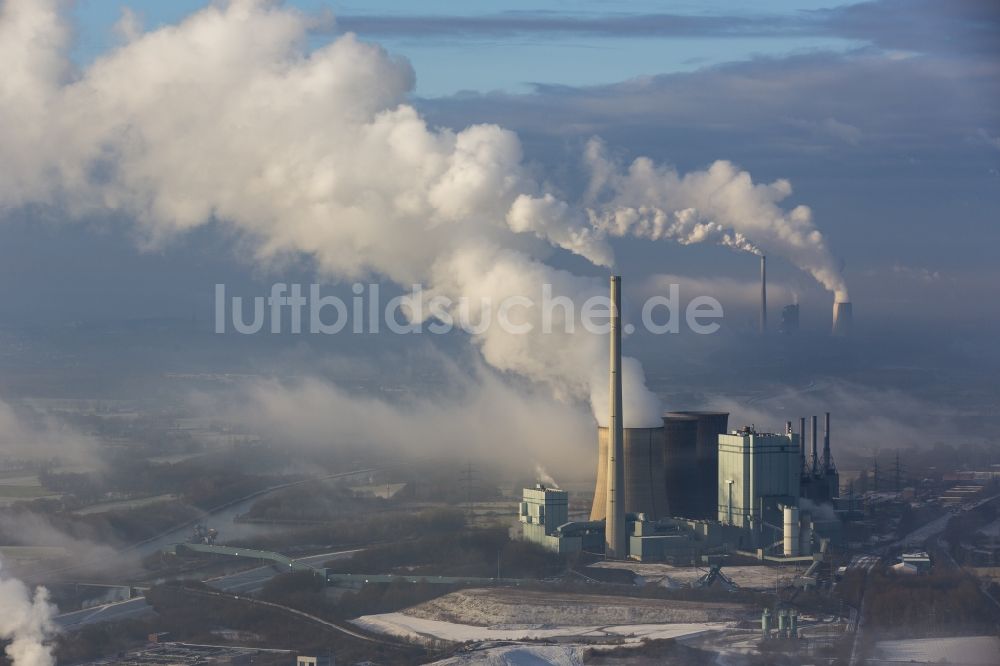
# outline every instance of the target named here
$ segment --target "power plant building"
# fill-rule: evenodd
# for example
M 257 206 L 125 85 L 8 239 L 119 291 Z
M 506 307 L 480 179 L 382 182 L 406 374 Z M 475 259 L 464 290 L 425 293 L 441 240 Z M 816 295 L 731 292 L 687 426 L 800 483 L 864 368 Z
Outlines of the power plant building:
M 780 525 L 783 519 L 782 506 L 798 505 L 800 476 L 799 465 L 800 456 L 798 436 L 790 432 L 781 434 L 757 432 L 754 427 L 745 427 L 738 431 L 718 436 L 719 457 L 718 476 L 718 521 L 724 524 L 739 527 L 756 535 L 762 534 L 765 523 Z
M 568 493 L 563 490 L 548 488 L 539 483 L 535 488 L 527 488 L 523 490 L 519 511 L 519 520 L 522 525 L 522 533 L 525 540 L 544 545 L 560 553 L 559 541 L 551 536 L 556 533 L 558 527 L 568 522 Z
M 619 276 L 611 277 L 610 396 L 607 427 L 598 427 L 598 457 L 595 492 L 589 521 L 569 521 L 567 492 L 542 485 L 524 489 L 518 512 L 523 538 L 558 553 L 595 552 L 603 547 L 606 558 L 696 564 L 736 548 L 755 548 L 761 556 L 777 547 L 779 557 L 809 557 L 815 524 L 810 514 L 799 513 L 799 501 L 805 490 L 827 498 L 836 493 L 838 479 L 830 451 L 828 415 L 822 460 L 819 456 L 814 417 L 812 467 L 806 463 L 804 418 L 801 435 L 793 433 L 789 422 L 784 433 L 764 433 L 751 426 L 728 433 L 728 412 L 685 411 L 665 413 L 661 426 L 625 428 L 622 410 L 621 341 L 621 284 Z M 762 292 L 761 329 L 766 327 L 765 285 L 766 267 L 762 258 Z
M 699 478 L 696 472 L 698 463 L 698 419 L 694 416 L 679 414 L 669 414 L 664 417 L 665 451 L 665 491 L 671 516 L 698 517 Z
M 822 454 L 819 451 L 817 416 L 812 416 L 812 452 L 810 460 L 806 461 L 804 448 L 802 459 L 801 486 L 801 496 L 817 504 L 833 503 L 833 499 L 840 497 L 840 477 L 832 457 L 831 438 L 831 414 L 826 412 Z M 804 442 L 806 434 L 803 427 L 802 437 Z M 803 425 L 806 419 L 802 419 Z
M 671 508 L 671 515 L 703 520 L 716 520 L 718 512 L 717 495 L 718 465 L 718 436 L 727 432 L 729 414 L 725 412 L 705 411 L 675 411 L 667 414 L 664 419 L 667 432 L 667 478 L 677 480 L 672 486 L 668 480 L 668 502 Z M 681 422 L 689 419 L 696 421 L 693 463 L 687 453 L 690 449 L 689 436 L 689 427 Z M 675 441 L 671 441 L 670 422 L 678 423 L 675 433 Z M 671 458 L 672 451 L 680 450 L 677 466 Z
M 664 466 L 664 428 L 623 428 L 623 451 L 622 464 L 624 472 L 623 495 L 626 514 L 642 513 L 654 519 L 675 515 L 668 500 L 669 485 Z M 598 430 L 598 454 L 597 482 L 590 520 L 602 520 L 606 519 L 608 464 L 609 429 L 601 426 Z

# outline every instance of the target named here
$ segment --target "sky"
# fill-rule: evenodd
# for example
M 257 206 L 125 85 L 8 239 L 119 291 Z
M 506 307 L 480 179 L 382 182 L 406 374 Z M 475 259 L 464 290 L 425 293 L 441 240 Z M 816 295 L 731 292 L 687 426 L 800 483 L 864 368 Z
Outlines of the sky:
M 676 71 L 689 71 L 712 64 L 744 59 L 757 55 L 779 55 L 820 50 L 842 51 L 862 45 L 865 41 L 847 37 L 797 33 L 801 30 L 775 30 L 771 25 L 794 19 L 808 20 L 810 13 L 833 5 L 828 1 L 769 0 L 752 4 L 752 10 L 743 3 L 721 2 L 550 2 L 478 3 L 426 2 L 418 4 L 382 1 L 363 3 L 326 2 L 322 0 L 298 0 L 285 3 L 308 12 L 331 15 L 334 24 L 323 27 L 338 31 L 355 31 L 410 59 L 418 73 L 416 93 L 423 96 L 441 96 L 463 91 L 527 91 L 532 84 L 593 85 Z M 176 22 L 205 3 L 195 0 L 180 0 L 168 3 L 142 0 L 122 4 L 106 0 L 79 0 L 76 8 L 80 29 L 74 57 L 85 63 L 116 42 L 114 27 L 126 5 L 150 28 Z M 673 17 L 668 22 L 681 25 L 685 19 L 716 21 L 720 27 L 689 35 L 683 30 L 667 35 L 655 30 L 639 36 L 627 29 L 612 29 L 603 34 L 556 23 L 579 21 L 597 24 L 613 21 L 627 22 L 642 16 Z M 753 22 L 751 27 L 728 24 L 733 18 Z M 447 30 L 442 29 L 442 21 L 453 22 Z M 512 20 L 517 27 L 498 27 Z M 317 44 L 328 35 L 316 36 Z
M 983 379 L 1000 359 L 990 341 L 1000 325 L 1000 266 L 1000 8 L 989 2 L 937 0 L 706 2 L 337 3 L 320 1 L 219 3 L 79 0 L 60 12 L 70 32 L 12 31 L 0 53 L 12 75 L 0 89 L 0 156 L 10 177 L 0 187 L 0 326 L 38 331 L 160 318 L 205 325 L 212 320 L 214 284 L 226 283 L 234 293 L 259 294 L 273 281 L 329 280 L 343 290 L 355 279 L 380 280 L 391 290 L 421 279 L 440 291 L 504 289 L 532 277 L 558 279 L 580 294 L 603 282 L 612 260 L 632 298 L 651 294 L 669 277 L 685 289 L 717 295 L 727 308 L 727 334 L 699 349 L 688 339 L 671 359 L 744 356 L 755 321 L 757 256 L 732 250 L 737 231 L 768 252 L 773 311 L 794 300 L 802 306 L 803 329 L 825 345 L 834 290 L 850 288 L 859 347 L 851 362 L 823 357 L 825 370 L 878 366 L 962 369 Z M 492 370 L 574 395 L 592 380 L 577 370 L 588 358 L 563 358 L 564 346 L 535 349 L 484 336 L 470 346 Z M 661 211 L 676 227 L 654 233 L 648 210 Z M 649 342 L 646 367 L 659 367 L 661 348 Z M 324 341 L 331 353 L 353 350 L 352 341 Z M 36 4 L 6 0 L 5 9 Z M 819 358 L 808 345 L 794 353 Z M 146 358 L 172 356 L 159 347 Z
M 866 298 L 857 308 L 913 322 L 933 313 L 953 326 L 956 318 L 972 329 L 996 318 L 989 300 L 999 277 L 993 254 L 1000 235 L 995 223 L 1000 202 L 1000 96 L 997 69 L 997 13 L 990 3 L 883 0 L 858 4 L 785 0 L 746 2 L 535 2 L 466 4 L 456 13 L 455 3 L 345 3 L 301 0 L 283 3 L 312 17 L 307 49 L 317 49 L 349 30 L 410 62 L 415 77 L 408 98 L 433 123 L 458 129 L 484 121 L 518 131 L 526 156 L 560 189 L 580 187 L 568 166 L 590 136 L 602 136 L 623 161 L 642 155 L 685 169 L 703 168 L 716 159 L 731 160 L 761 181 L 788 178 L 794 191 L 788 203 L 809 204 L 837 259 Z M 243 265 L 226 265 L 225 251 L 214 253 L 212 266 L 183 237 L 157 249 L 160 255 L 133 257 L 133 240 L 73 229 L 63 250 L 47 226 L 12 224 L 6 230 L 7 272 L 39 281 L 38 292 L 15 291 L 7 299 L 44 314 L 48 300 L 35 295 L 64 289 L 64 280 L 51 281 L 68 254 L 80 271 L 90 256 L 114 253 L 114 265 L 139 265 L 150 271 L 138 280 L 169 294 L 171 281 L 210 283 L 213 274 L 247 273 Z M 127 6 L 145 31 L 172 26 L 208 3 L 186 0 L 176 2 L 79 0 L 72 7 L 71 61 L 81 69 L 122 45 L 119 23 Z M 730 278 L 745 275 L 747 264 L 717 248 L 653 247 L 619 241 L 647 273 L 657 258 L 667 256 L 671 273 L 704 273 L 707 265 Z M 774 261 L 772 273 L 803 294 L 814 287 L 795 269 Z M 87 272 L 106 289 L 123 292 L 123 302 L 145 300 L 125 285 L 108 285 L 98 268 Z M 197 299 L 164 298 L 171 316 L 202 307 Z M 174 269 L 182 254 L 189 267 L 179 276 Z M 930 298 L 941 310 L 921 305 Z

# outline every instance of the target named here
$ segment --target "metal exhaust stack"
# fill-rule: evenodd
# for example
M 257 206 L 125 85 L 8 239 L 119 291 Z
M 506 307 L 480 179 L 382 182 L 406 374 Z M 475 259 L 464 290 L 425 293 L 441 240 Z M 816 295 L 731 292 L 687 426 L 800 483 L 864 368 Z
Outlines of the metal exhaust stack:
M 766 277 L 766 256 L 761 255 L 760 269 L 761 275 L 761 293 L 760 316 L 760 333 L 762 334 L 766 333 L 767 327 L 767 300 Z
M 830 412 L 825 412 L 825 419 L 824 449 L 823 454 L 823 468 L 824 474 L 829 474 L 831 470 L 831 460 L 830 437 Z
M 610 400 L 608 456 L 608 468 L 607 473 L 608 485 L 605 532 L 606 557 L 610 559 L 623 559 L 627 556 L 624 496 L 624 432 L 622 416 L 621 339 L 621 277 L 612 275 L 610 280 L 611 302 L 610 371 Z
M 801 416 L 800 421 L 800 474 L 804 474 L 807 470 L 806 461 L 807 433 L 806 432 L 806 418 Z
M 818 417 L 813 414 L 811 423 L 812 427 L 812 471 L 813 475 L 818 475 L 819 469 L 819 460 L 817 443 L 818 437 Z

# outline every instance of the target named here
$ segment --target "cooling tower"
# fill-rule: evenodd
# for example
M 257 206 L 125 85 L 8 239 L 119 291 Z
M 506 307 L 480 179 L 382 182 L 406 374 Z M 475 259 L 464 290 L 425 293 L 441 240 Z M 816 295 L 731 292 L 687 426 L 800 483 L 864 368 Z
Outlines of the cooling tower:
M 724 412 L 696 411 L 669 412 L 665 418 L 684 417 L 697 419 L 694 463 L 682 471 L 688 484 L 694 484 L 695 488 L 691 493 L 685 495 L 687 504 L 684 508 L 686 512 L 680 513 L 679 508 L 670 502 L 674 495 L 669 486 L 667 494 L 669 506 L 673 515 L 712 520 L 718 517 L 718 435 L 727 433 L 729 413 Z M 670 458 L 671 442 L 668 434 L 667 449 L 667 467 L 669 480 L 671 463 Z M 683 440 L 679 440 L 675 445 L 684 448 Z M 682 436 L 684 426 L 677 426 L 682 431 L 677 434 Z
M 767 327 L 767 301 L 766 278 L 766 256 L 761 255 L 760 260 L 761 301 L 760 306 L 760 334 L 766 333 Z
M 664 428 L 625 428 L 623 432 L 623 455 L 624 481 L 623 485 L 624 509 L 625 513 L 644 513 L 648 518 L 657 519 L 670 516 L 667 490 L 669 486 L 664 465 Z M 606 518 L 607 477 L 608 463 L 608 427 L 598 427 L 599 454 L 597 483 L 590 520 L 601 520 Z
M 690 415 L 669 414 L 664 417 L 665 447 L 665 472 L 667 504 L 672 516 L 693 518 L 699 511 L 701 473 L 698 466 L 698 418 Z
M 846 336 L 850 335 L 853 324 L 852 304 L 849 302 L 838 302 L 834 304 L 833 315 L 832 335 L 837 336 Z
M 610 282 L 611 314 L 610 349 L 610 369 L 609 432 L 607 450 L 607 484 L 605 521 L 605 557 L 613 559 L 627 557 L 626 510 L 624 499 L 625 479 L 624 450 L 624 434 L 622 409 L 621 344 L 621 276 L 611 276 Z

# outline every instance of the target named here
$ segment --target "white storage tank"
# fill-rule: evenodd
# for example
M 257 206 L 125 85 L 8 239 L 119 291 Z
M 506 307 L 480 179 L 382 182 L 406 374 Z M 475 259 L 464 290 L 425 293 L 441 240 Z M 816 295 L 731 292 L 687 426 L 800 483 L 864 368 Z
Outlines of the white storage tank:
M 799 508 L 795 506 L 785 506 L 783 510 L 784 521 L 783 534 L 783 553 L 785 557 L 797 557 L 799 553 L 800 541 Z

